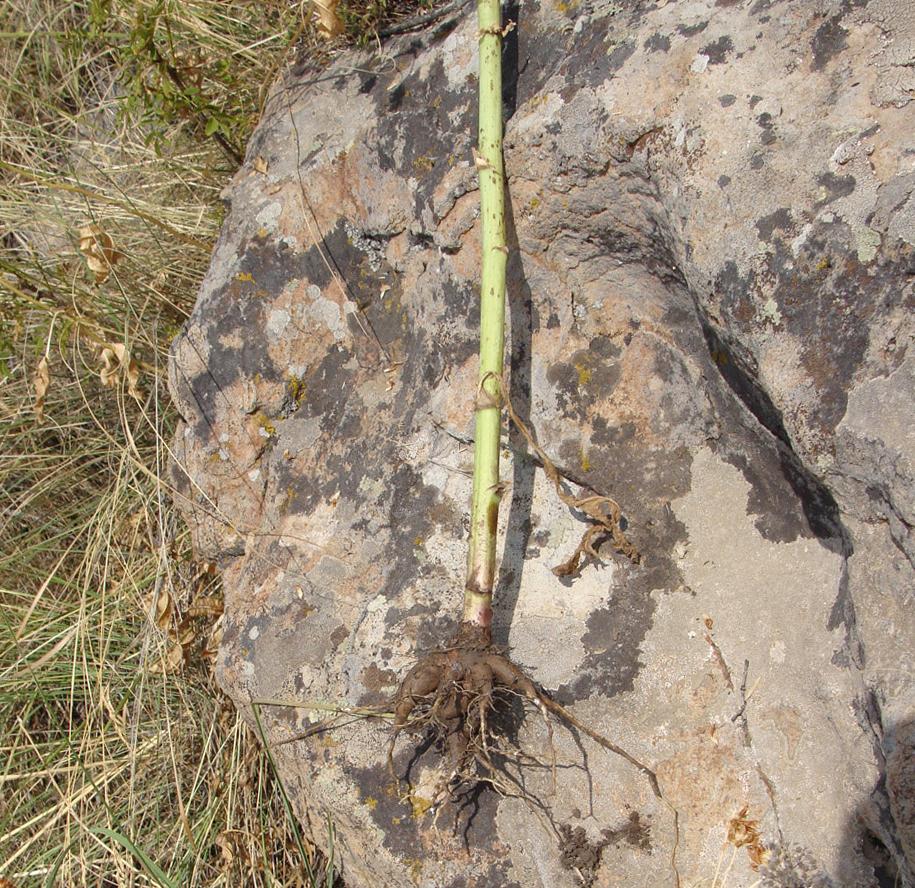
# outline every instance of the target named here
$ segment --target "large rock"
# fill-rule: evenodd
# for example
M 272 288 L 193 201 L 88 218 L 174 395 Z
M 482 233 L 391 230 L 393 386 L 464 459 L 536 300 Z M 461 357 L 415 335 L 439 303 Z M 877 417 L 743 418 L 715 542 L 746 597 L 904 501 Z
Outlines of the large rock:
M 399 743 L 395 763 L 414 783 L 413 799 L 401 803 L 387 784 L 384 723 L 351 717 L 303 741 L 282 744 L 328 712 L 266 706 L 265 727 L 296 811 L 321 844 L 324 813 L 336 823 L 336 854 L 349 886 L 676 885 L 712 879 L 742 808 L 770 855 L 764 884 L 876 886 L 879 879 L 913 880 L 913 579 L 913 319 L 915 23 L 907 0 L 780 0 L 569 4 L 543 1 L 508 11 L 518 25 L 506 43 L 506 163 L 513 219 L 509 290 L 512 398 L 570 482 L 618 499 L 644 560 L 637 566 L 612 555 L 564 583 L 549 570 L 571 552 L 584 527 L 558 500 L 515 432 L 510 436 L 495 637 L 557 700 L 656 770 L 666 801 L 679 812 L 679 827 L 639 772 L 574 731 L 555 727 L 558 786 L 536 761 L 507 764 L 527 798 L 503 797 L 482 786 L 433 818 L 424 812 L 436 778 L 436 751 Z M 174 346 L 171 386 L 184 421 L 176 441 L 178 488 L 201 555 L 221 564 L 227 600 L 219 682 L 246 712 L 251 698 L 280 698 L 343 708 L 386 700 L 416 656 L 449 639 L 460 613 L 467 534 L 479 262 L 477 182 L 471 156 L 475 128 L 476 26 L 470 9 L 456 22 L 383 45 L 380 55 L 346 53 L 317 76 L 289 71 L 277 86 L 229 194 L 230 210 L 194 314 Z M 543 722 L 530 715 L 515 725 L 520 746 L 543 762 L 549 756 Z M 754 883 L 752 843 L 736 853 L 727 884 Z

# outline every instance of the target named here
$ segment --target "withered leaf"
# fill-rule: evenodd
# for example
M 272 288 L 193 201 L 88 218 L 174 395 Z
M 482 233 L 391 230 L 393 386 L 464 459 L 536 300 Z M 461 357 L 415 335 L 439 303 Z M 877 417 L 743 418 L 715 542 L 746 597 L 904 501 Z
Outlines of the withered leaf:
M 141 400 L 141 393 L 138 386 L 139 376 L 139 366 L 123 343 L 107 343 L 101 348 L 100 357 L 102 368 L 99 373 L 100 380 L 104 386 L 109 387 L 114 386 L 122 376 L 126 382 L 128 394 L 136 400 Z
M 166 653 L 160 658 L 152 661 L 148 670 L 153 673 L 169 673 L 178 671 L 183 667 L 185 660 L 185 651 L 181 644 L 171 638 L 168 638 Z
M 235 858 L 232 842 L 226 832 L 222 832 L 217 835 L 215 842 L 221 853 L 222 860 L 227 868 L 231 866 Z
M 186 617 L 180 624 L 176 633 L 176 640 L 185 650 L 191 646 L 197 637 L 193 622 L 191 618 Z
M 758 821 L 748 817 L 749 805 L 744 805 L 739 812 L 728 821 L 727 839 L 730 844 L 737 848 L 745 847 L 751 863 L 751 867 L 755 870 L 768 859 L 769 853 L 761 841 Z
M 221 615 L 213 625 L 202 652 L 203 656 L 211 665 L 215 665 L 218 654 L 219 647 L 224 633 L 224 619 Z
M 122 258 L 123 254 L 115 248 L 113 239 L 96 222 L 79 228 L 79 248 L 85 257 L 87 265 L 94 274 L 96 284 L 103 284 L 110 275 L 112 267 Z
M 337 8 L 340 0 L 313 0 L 316 16 L 318 30 L 325 39 L 331 39 L 343 33 L 344 29 L 342 21 L 337 13 Z
M 187 615 L 191 617 L 219 617 L 223 612 L 223 603 L 221 599 L 210 596 L 206 597 L 197 597 L 187 610 Z
M 39 424 L 43 421 L 44 415 L 45 398 L 50 384 L 50 377 L 48 361 L 46 356 L 42 356 L 37 366 L 33 379 L 33 383 L 35 390 L 35 394 L 34 411 L 36 420 Z
M 150 616 L 157 627 L 161 629 L 166 629 L 170 623 L 170 619 L 174 609 L 172 599 L 167 589 L 163 587 L 156 593 L 155 591 L 144 597 L 143 602 L 143 608 L 145 613 Z M 155 595 L 155 601 L 152 600 Z

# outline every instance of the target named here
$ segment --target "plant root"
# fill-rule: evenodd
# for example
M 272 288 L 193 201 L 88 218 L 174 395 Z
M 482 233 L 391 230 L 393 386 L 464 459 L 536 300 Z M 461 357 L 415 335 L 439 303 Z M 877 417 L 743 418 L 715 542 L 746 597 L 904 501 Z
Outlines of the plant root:
M 518 665 L 483 641 L 474 642 L 466 633 L 455 640 L 454 646 L 428 654 L 410 670 L 393 699 L 394 722 L 388 746 L 388 770 L 396 786 L 402 788 L 394 767 L 394 749 L 401 733 L 430 733 L 442 748 L 449 775 L 440 789 L 436 804 L 466 783 L 489 782 L 498 790 L 503 788 L 505 777 L 493 761 L 491 749 L 496 748 L 504 758 L 503 738 L 494 735 L 491 728 L 494 713 L 514 696 L 534 707 L 544 719 L 549 745 L 549 766 L 555 792 L 556 776 L 556 757 L 550 715 L 585 734 L 605 749 L 622 758 L 644 774 L 656 796 L 662 798 L 655 773 L 645 764 L 582 722 L 563 706 L 548 696 Z
M 465 623 L 450 647 L 427 654 L 407 674 L 390 704 L 395 716 L 387 752 L 388 771 L 402 801 L 411 799 L 411 786 L 397 776 L 394 763 L 395 746 L 401 733 L 426 734 L 439 743 L 445 761 L 444 775 L 436 789 L 430 808 L 435 826 L 442 806 L 462 788 L 488 782 L 499 794 L 525 799 L 542 819 L 542 804 L 533 799 L 493 758 L 494 749 L 503 760 L 528 761 L 547 767 L 540 759 L 510 744 L 492 731 L 493 716 L 515 696 L 541 713 L 547 730 L 553 793 L 556 789 L 556 760 L 551 716 L 582 733 L 641 772 L 650 785 L 653 793 L 671 813 L 674 837 L 670 863 L 678 887 L 681 883 L 676 861 L 679 839 L 679 811 L 663 796 L 654 770 L 576 717 L 573 713 L 547 695 L 521 668 L 491 646 L 485 634 Z M 555 832 L 549 821 L 546 825 Z
M 460 785 L 485 780 L 493 784 L 499 772 L 492 760 L 492 751 L 499 743 L 492 731 L 492 712 L 508 697 L 515 695 L 534 704 L 546 718 L 546 712 L 534 683 L 507 658 L 488 647 L 457 646 L 430 653 L 417 663 L 406 676 L 393 700 L 394 724 L 388 747 L 388 767 L 395 784 L 401 786 L 394 769 L 393 756 L 396 742 L 401 733 L 431 733 L 443 748 L 446 770 L 451 772 L 440 792 L 449 794 Z

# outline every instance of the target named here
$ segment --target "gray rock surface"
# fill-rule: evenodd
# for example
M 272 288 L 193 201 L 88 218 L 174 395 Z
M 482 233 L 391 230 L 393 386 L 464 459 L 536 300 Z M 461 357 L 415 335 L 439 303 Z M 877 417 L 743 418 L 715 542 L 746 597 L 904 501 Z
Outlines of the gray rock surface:
M 508 436 L 496 637 L 553 697 L 655 769 L 666 799 L 680 813 L 677 841 L 670 810 L 627 763 L 557 725 L 558 787 L 539 764 L 509 764 L 529 798 L 504 798 L 483 787 L 433 819 L 425 813 L 438 771 L 435 751 L 399 743 L 396 764 L 415 786 L 407 803 L 392 795 L 385 768 L 386 727 L 354 717 L 301 741 L 279 745 L 328 713 L 268 706 L 264 722 L 296 811 L 320 845 L 324 813 L 336 822 L 336 853 L 349 886 L 700 885 L 731 859 L 727 826 L 745 808 L 770 856 L 759 873 L 746 846 L 736 852 L 727 885 L 913 884 L 912 758 L 915 525 L 912 317 L 915 229 L 915 16 L 905 0 L 696 0 L 583 4 L 542 0 L 508 10 L 519 25 L 506 43 L 506 161 L 513 227 L 509 288 L 512 400 L 570 481 L 617 499 L 644 560 L 637 567 L 612 555 L 565 583 L 549 571 L 572 551 L 584 526 L 557 499 L 515 432 Z M 320 74 L 289 71 L 275 87 L 242 169 L 226 194 L 231 206 L 194 314 L 174 345 L 170 387 L 184 420 L 176 438 L 176 484 L 201 556 L 219 561 L 227 606 L 218 680 L 245 712 L 251 698 L 278 698 L 347 707 L 386 700 L 416 657 L 449 639 L 460 611 L 466 546 L 479 255 L 477 182 L 473 166 L 476 30 L 471 9 L 454 23 L 387 42 L 379 55 L 346 53 Z M 541 760 L 548 754 L 543 722 L 530 715 L 516 724 L 518 743 Z

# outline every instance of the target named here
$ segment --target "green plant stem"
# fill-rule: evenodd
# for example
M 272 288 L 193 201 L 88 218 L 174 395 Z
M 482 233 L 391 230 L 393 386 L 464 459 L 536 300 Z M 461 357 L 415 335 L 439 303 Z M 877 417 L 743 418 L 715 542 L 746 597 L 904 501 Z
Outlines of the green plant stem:
M 480 181 L 482 249 L 479 387 L 477 393 L 470 545 L 463 619 L 489 641 L 492 616 L 492 598 L 495 576 L 497 522 L 501 489 L 499 483 L 499 454 L 501 419 L 499 400 L 503 361 L 505 316 L 505 283 L 507 259 L 504 205 L 504 176 L 502 154 L 502 80 L 501 64 L 502 34 L 500 0 L 478 0 L 479 48 L 479 144 L 476 160 Z

